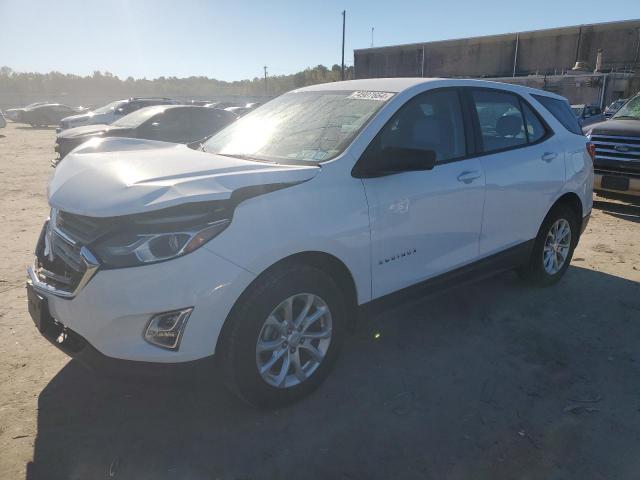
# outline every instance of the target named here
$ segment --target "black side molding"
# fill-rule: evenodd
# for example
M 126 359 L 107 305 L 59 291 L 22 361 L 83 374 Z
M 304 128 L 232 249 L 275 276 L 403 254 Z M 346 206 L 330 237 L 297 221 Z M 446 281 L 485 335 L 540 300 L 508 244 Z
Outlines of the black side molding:
M 503 251 L 443 274 L 437 276 L 420 283 L 386 295 L 359 306 L 359 318 L 369 316 L 402 303 L 430 296 L 448 289 L 462 285 L 475 282 L 518 267 L 527 264 L 531 256 L 535 242 L 535 238 Z

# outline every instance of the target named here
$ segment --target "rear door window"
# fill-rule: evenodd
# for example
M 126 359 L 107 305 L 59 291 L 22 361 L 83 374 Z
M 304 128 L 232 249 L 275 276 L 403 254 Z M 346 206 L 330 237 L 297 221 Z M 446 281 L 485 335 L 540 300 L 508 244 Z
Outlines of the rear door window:
M 532 94 L 532 96 L 546 108 L 569 132 L 580 135 L 583 134 L 580 126 L 576 117 L 573 113 L 569 104 L 567 101 L 541 95 Z

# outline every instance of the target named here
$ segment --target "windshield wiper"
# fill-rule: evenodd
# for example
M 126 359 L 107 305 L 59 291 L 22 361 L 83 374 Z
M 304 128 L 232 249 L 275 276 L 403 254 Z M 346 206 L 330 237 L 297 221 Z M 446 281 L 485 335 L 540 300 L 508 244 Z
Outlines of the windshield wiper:
M 627 115 L 620 115 L 622 116 L 618 116 L 612 117 L 615 119 L 629 119 L 640 120 L 640 117 Z

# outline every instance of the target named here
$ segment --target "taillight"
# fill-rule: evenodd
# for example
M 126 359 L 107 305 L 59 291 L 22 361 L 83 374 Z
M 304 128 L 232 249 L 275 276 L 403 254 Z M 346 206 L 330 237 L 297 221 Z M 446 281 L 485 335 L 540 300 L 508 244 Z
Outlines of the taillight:
M 588 152 L 593 162 L 594 161 L 595 161 L 596 152 L 596 148 L 594 144 L 592 142 L 588 142 L 586 145 L 587 152 Z

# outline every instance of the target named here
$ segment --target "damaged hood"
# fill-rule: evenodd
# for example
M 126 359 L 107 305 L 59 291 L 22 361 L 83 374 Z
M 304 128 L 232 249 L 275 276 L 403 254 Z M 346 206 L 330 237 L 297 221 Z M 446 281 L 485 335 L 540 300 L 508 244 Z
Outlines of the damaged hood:
M 280 165 L 239 159 L 192 150 L 184 145 L 179 145 L 163 142 L 125 138 L 97 138 L 87 142 L 65 157 L 64 161 L 56 169 L 48 187 L 49 204 L 53 207 L 74 214 L 97 217 L 119 216 L 156 210 L 186 203 L 228 199 L 234 190 L 245 187 L 278 184 L 296 184 L 313 178 L 321 168 L 317 166 L 300 166 Z

